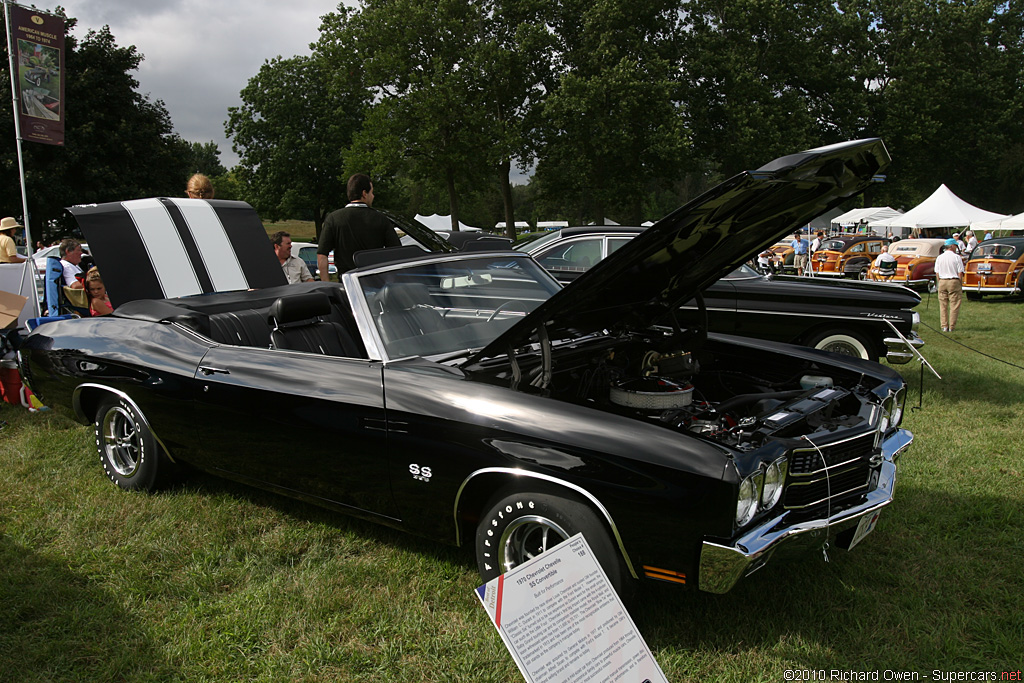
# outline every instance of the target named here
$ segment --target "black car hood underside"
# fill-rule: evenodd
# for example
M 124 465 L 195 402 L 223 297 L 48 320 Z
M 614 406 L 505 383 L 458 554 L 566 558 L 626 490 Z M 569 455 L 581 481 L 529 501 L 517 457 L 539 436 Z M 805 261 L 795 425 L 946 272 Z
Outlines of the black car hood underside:
M 659 221 L 550 298 L 513 327 L 461 364 L 467 370 L 484 358 L 499 356 L 542 338 L 561 339 L 580 337 L 604 330 L 642 329 L 667 320 L 674 310 L 763 248 L 865 189 L 888 165 L 890 158 L 881 139 L 866 139 L 813 149 L 777 159 L 756 170 L 738 174 Z

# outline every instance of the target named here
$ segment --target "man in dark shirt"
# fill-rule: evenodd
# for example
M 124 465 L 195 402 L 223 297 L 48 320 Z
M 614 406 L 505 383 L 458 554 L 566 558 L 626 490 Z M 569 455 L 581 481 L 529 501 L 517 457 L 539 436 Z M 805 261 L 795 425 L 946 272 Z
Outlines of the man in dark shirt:
M 325 220 L 317 250 L 317 262 L 321 280 L 329 281 L 328 254 L 333 251 L 338 274 L 354 269 L 353 254 L 361 250 L 400 246 L 400 241 L 391 223 L 381 214 L 369 209 L 374 199 L 373 184 L 366 174 L 355 174 L 348 180 L 347 191 L 349 202 L 345 207 L 329 214 Z

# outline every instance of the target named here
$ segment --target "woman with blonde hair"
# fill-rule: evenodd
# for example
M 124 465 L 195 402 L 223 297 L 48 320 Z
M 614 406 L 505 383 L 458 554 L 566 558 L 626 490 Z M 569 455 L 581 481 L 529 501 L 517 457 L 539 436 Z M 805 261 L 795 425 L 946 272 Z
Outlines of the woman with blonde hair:
M 199 199 L 214 199 L 214 189 L 211 181 L 206 175 L 199 173 L 195 173 L 188 181 L 186 189 L 188 197 Z

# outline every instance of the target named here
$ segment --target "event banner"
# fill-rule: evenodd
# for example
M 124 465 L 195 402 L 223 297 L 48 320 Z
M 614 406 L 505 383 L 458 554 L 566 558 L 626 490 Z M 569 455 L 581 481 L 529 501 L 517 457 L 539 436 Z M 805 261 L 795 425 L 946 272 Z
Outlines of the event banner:
M 477 595 L 527 683 L 669 683 L 581 533 L 477 588 Z
M 11 39 L 16 47 L 16 86 L 21 134 L 24 140 L 56 145 L 64 145 L 64 21 L 61 17 L 43 13 L 12 3 L 10 7 L 11 27 Z

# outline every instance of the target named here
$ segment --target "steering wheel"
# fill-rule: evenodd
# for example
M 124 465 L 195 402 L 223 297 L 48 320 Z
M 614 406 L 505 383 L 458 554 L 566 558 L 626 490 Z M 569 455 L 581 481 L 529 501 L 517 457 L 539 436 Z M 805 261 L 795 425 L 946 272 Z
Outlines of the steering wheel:
M 517 303 L 517 301 L 513 300 L 509 300 L 499 305 L 489 316 L 486 321 L 488 323 L 492 321 L 498 314 L 500 312 L 504 310 L 505 308 Z

